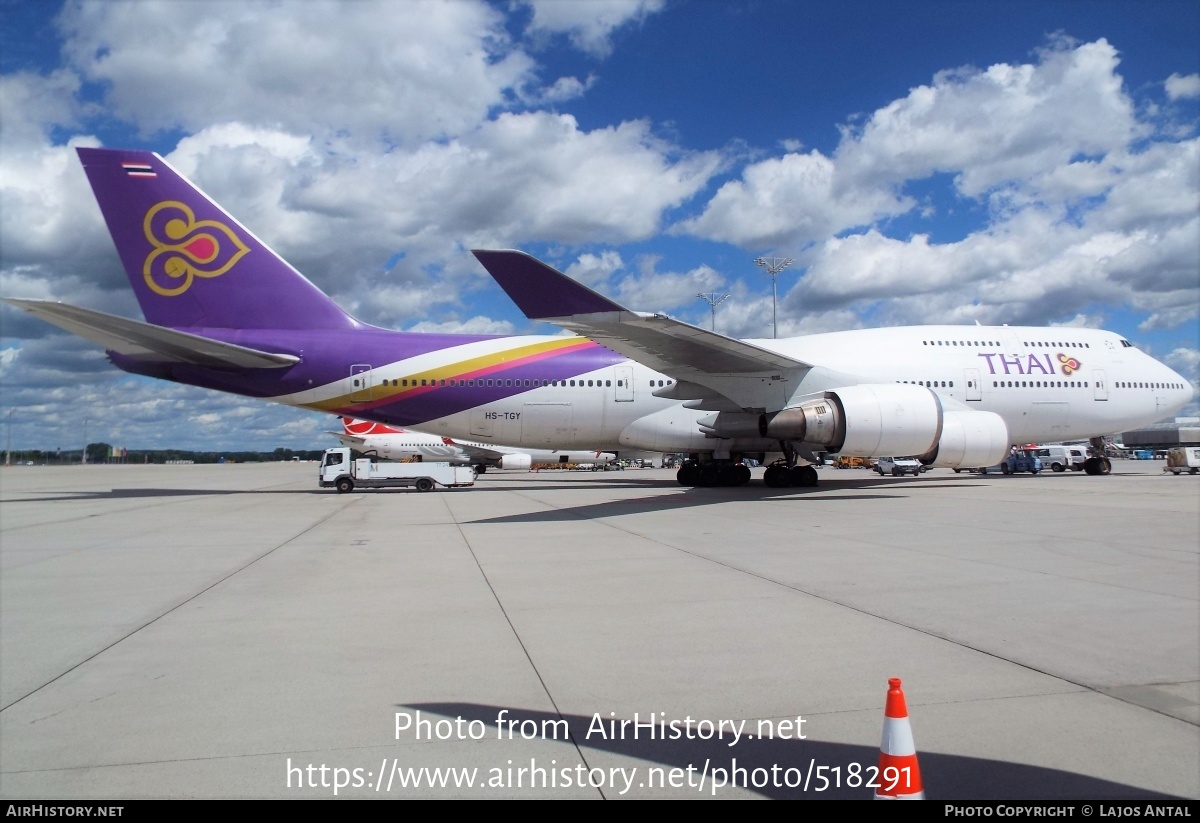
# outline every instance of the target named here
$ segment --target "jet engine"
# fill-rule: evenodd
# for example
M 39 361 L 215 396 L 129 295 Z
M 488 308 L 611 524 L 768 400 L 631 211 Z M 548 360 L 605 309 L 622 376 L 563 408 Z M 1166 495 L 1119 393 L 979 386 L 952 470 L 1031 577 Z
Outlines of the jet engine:
M 501 457 L 499 461 L 499 468 L 503 469 L 520 470 L 529 470 L 532 462 L 530 454 L 519 453 L 521 454 L 506 454 Z
M 1008 429 L 1003 419 L 995 413 L 975 410 L 944 410 L 943 416 L 942 434 L 936 447 L 929 452 L 919 455 L 918 459 L 927 466 L 951 468 L 991 466 L 999 462 L 1007 455 L 1010 443 Z
M 861 384 L 824 392 L 776 413 L 760 415 L 758 423 L 759 435 L 773 439 L 810 444 L 830 452 L 851 456 L 917 456 L 928 465 L 943 467 L 990 465 L 1001 460 L 1008 448 L 1008 432 L 1003 420 L 994 413 L 969 410 L 944 410 L 938 396 L 927 388 L 911 384 Z

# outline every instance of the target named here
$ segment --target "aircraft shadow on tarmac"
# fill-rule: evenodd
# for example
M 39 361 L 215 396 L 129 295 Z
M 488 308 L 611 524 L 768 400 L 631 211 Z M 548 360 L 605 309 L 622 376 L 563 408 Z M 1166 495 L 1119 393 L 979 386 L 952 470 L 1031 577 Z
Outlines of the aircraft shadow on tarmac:
M 735 501 L 789 502 L 820 501 L 853 501 L 898 499 L 912 496 L 914 491 L 944 487 L 942 483 L 920 480 L 905 483 L 888 479 L 857 478 L 852 480 L 814 487 L 770 488 L 758 483 L 739 487 L 691 488 L 681 489 L 673 482 L 657 481 L 647 485 L 647 489 L 671 488 L 684 493 L 625 499 L 466 521 L 473 525 L 500 523 L 536 523 L 579 520 L 691 508 Z M 505 490 L 534 490 L 545 487 L 509 487 Z M 847 490 L 860 493 L 846 494 Z M 963 488 L 957 482 L 954 488 Z
M 904 496 L 909 489 L 935 488 L 943 484 L 928 480 L 899 481 L 888 478 L 857 478 L 823 486 L 802 488 L 794 487 L 774 489 L 758 483 L 732 488 L 727 487 L 707 488 L 692 487 L 681 489 L 674 480 L 630 478 L 604 482 L 605 488 L 659 490 L 663 489 L 682 490 L 684 495 L 607 502 L 594 506 L 472 521 L 478 523 L 538 522 L 670 509 L 725 502 L 729 500 L 767 500 L 810 497 L 822 500 L 846 500 L 889 499 Z M 216 496 L 252 494 L 281 495 L 337 495 L 336 490 L 313 488 L 214 489 L 157 488 L 116 488 L 105 491 L 61 492 L 45 496 L 14 496 L 0 502 L 84 502 L 146 498 Z M 546 482 L 527 481 L 499 486 L 477 485 L 468 489 L 439 490 L 438 493 L 473 494 L 493 492 L 577 490 L 585 487 L 577 483 L 552 481 Z M 362 489 L 347 495 L 350 500 L 355 495 L 425 494 L 410 487 L 398 488 Z M 838 491 L 885 488 L 895 493 L 842 495 L 832 494 Z M 954 486 L 961 489 L 963 481 L 957 481 Z
M 435 715 L 431 723 L 444 719 L 482 722 L 486 739 L 497 739 L 497 719 L 505 709 L 504 728 L 520 740 L 522 725 L 531 733 L 529 739 L 556 739 L 551 730 L 557 726 L 564 751 L 552 768 L 548 758 L 538 757 L 537 765 L 549 771 L 566 767 L 574 770 L 576 744 L 591 768 L 603 768 L 607 779 L 610 763 L 598 764 L 589 752 L 607 752 L 644 761 L 649 765 L 621 763 L 626 769 L 638 765 L 634 786 L 648 778 L 647 768 L 661 768 L 665 773 L 692 768 L 689 786 L 686 770 L 677 773 L 684 786 L 697 791 L 702 768 L 708 763 L 708 780 L 701 794 L 712 797 L 713 769 L 724 769 L 732 777 L 736 765 L 740 787 L 771 799 L 873 799 L 874 788 L 847 784 L 850 764 L 858 764 L 869 778 L 878 764 L 880 749 L 805 739 L 757 738 L 754 721 L 747 721 L 741 740 L 731 746 L 734 738 L 726 728 L 725 737 L 669 739 L 675 732 L 663 722 L 654 727 L 656 740 L 647 739 L 650 730 L 643 725 L 636 740 L 630 722 L 624 737 L 601 737 L 593 717 L 555 714 L 524 709 L 469 703 L 416 703 L 397 706 Z M 919 751 L 919 729 L 913 730 L 918 743 L 918 764 L 927 799 L 966 801 L 997 800 L 1043 801 L 1116 800 L 1178 800 L 1182 798 L 1072 772 L 1017 763 Z M 816 790 L 820 782 L 814 770 L 806 792 L 802 781 L 811 766 L 822 767 L 829 784 L 823 791 Z M 623 785 L 619 780 L 616 791 L 609 782 L 602 790 L 613 798 Z M 834 786 L 833 767 L 840 767 L 841 786 Z M 510 768 L 529 767 L 529 762 L 513 759 Z M 602 713 L 600 718 L 607 733 L 611 718 Z M 742 785 L 743 780 L 766 783 L 760 787 Z M 564 719 L 571 738 L 562 740 Z M 693 723 L 693 735 L 701 730 Z M 884 714 L 880 706 L 880 728 Z M 486 778 L 486 767 L 479 774 Z

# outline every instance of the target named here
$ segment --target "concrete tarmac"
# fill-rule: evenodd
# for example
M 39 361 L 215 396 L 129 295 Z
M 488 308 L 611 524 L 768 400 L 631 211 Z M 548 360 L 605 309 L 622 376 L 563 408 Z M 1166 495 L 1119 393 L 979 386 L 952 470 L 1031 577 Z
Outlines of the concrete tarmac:
M 316 489 L 316 464 L 0 467 L 0 796 L 9 799 L 260 798 L 873 798 L 888 678 L 902 678 L 925 794 L 935 800 L 1122 800 L 1200 797 L 1200 478 L 1163 474 L 1161 461 L 1117 461 L 1114 475 L 983 476 L 939 470 L 911 479 L 823 467 L 818 488 L 774 490 L 756 482 L 737 489 L 682 489 L 671 471 L 487 473 L 469 490 L 333 492 Z

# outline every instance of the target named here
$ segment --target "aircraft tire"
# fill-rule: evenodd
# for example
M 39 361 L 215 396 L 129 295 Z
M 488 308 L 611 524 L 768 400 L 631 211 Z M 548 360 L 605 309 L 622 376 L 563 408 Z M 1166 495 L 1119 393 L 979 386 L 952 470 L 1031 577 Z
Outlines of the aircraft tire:
M 771 488 L 782 488 L 788 486 L 788 469 L 782 465 L 773 465 L 767 467 L 764 476 L 764 481 L 765 485 Z
M 789 471 L 787 475 L 788 485 L 794 487 L 808 487 L 815 486 L 817 482 L 816 470 L 811 466 L 794 466 Z
M 475 468 L 476 475 L 481 475 L 486 472 L 487 466 L 483 464 L 477 464 Z
M 708 488 L 719 485 L 722 478 L 722 473 L 719 467 L 711 464 L 700 467 L 698 472 L 696 482 L 696 486 Z
M 699 471 L 697 465 L 689 461 L 690 462 L 684 462 L 677 472 L 677 481 L 680 485 L 687 486 L 693 486 L 697 485 Z
M 733 469 L 734 485 L 738 486 L 743 485 L 749 482 L 751 478 L 751 472 L 749 468 L 743 464 L 738 464 Z

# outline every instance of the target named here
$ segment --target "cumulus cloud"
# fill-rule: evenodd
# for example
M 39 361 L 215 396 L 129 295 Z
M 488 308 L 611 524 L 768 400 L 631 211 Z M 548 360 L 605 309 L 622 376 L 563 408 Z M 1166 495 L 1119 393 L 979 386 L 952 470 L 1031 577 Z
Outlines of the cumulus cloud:
M 1165 89 L 1169 99 L 1174 100 L 1200 97 L 1200 74 L 1181 75 L 1174 72 L 1165 82 Z
M 476 316 L 464 321 L 451 320 L 442 322 L 422 321 L 410 327 L 407 331 L 418 332 L 448 334 L 510 335 L 514 333 L 513 325 L 507 321 L 499 321 L 483 316 Z
M 891 323 L 964 322 L 1049 323 L 1083 313 L 1094 303 L 1130 305 L 1148 313 L 1143 328 L 1170 328 L 1195 321 L 1200 251 L 1200 141 L 1155 134 L 1151 123 L 1140 121 L 1119 74 L 1118 52 L 1105 40 L 1081 45 L 1059 40 L 1041 52 L 1036 63 L 949 70 L 844 130 L 835 153 L 790 153 L 747 165 L 739 179 L 722 185 L 698 217 L 680 222 L 676 230 L 737 244 L 749 250 L 767 248 L 795 255 L 807 274 L 782 300 L 788 313 L 802 315 L 843 310 L 878 311 L 881 319 Z M 905 186 L 936 174 L 948 174 L 959 198 L 985 205 L 986 223 L 959 238 L 938 240 L 918 231 L 905 237 L 888 233 L 889 220 L 903 215 L 919 227 L 918 203 Z
M 0 348 L 0 380 L 3 380 L 20 355 L 20 347 Z
M 953 175 L 955 188 L 962 197 L 977 198 L 1000 191 L 1023 199 L 1039 195 L 1042 182 L 1085 195 L 1102 191 L 1111 181 L 1088 166 L 1087 159 L 1125 149 L 1133 139 L 1146 134 L 1116 72 L 1119 61 L 1116 50 L 1104 40 L 1073 47 L 1062 42 L 1042 52 L 1038 64 L 996 64 L 985 70 L 962 68 L 937 74 L 932 82 L 872 113 L 858 127 L 843 126 L 841 140 L 832 158 L 814 150 L 806 154 L 792 152 L 747 166 L 740 179 L 724 184 L 698 218 L 681 221 L 677 230 L 749 248 L 793 249 L 912 210 L 918 202 L 904 193 L 904 184 L 944 172 Z
M 724 285 L 725 277 L 707 265 L 701 265 L 686 272 L 662 272 L 657 270 L 659 259 L 652 257 L 644 260 L 637 276 L 628 276 L 619 283 L 616 296 L 621 304 L 640 311 L 667 311 L 682 306 L 694 307 L 697 303 L 699 293 L 716 290 Z
M 105 101 L 114 113 L 148 133 L 175 128 L 197 133 L 215 121 L 233 121 L 292 132 L 407 145 L 469 131 L 502 104 L 513 88 L 532 81 L 532 60 L 508 41 L 502 13 L 484 2 L 422 0 L 342 3 L 311 0 L 300 2 L 199 2 L 195 0 L 148 0 L 136 3 L 81 2 L 68 5 L 59 19 L 69 65 L 88 81 L 104 86 Z
M 606 291 L 610 277 L 615 273 L 621 271 L 624 265 L 621 255 L 616 250 L 604 250 L 600 254 L 586 253 L 581 255 L 563 271 L 566 275 L 588 286 L 594 290 Z
M 623 26 L 640 21 L 664 8 L 666 0 L 577 0 L 573 2 L 558 0 L 524 0 L 525 4 L 533 10 L 533 16 L 530 28 L 531 33 L 565 34 L 577 48 L 600 58 L 612 51 L 611 39 L 614 32 Z
M 0 145 L 5 153 L 39 148 L 44 144 L 48 130 L 53 126 L 68 126 L 77 124 L 82 107 L 77 98 L 81 83 L 77 74 L 65 69 L 57 69 L 46 75 L 24 72 L 0 76 L 0 110 L 5 114 L 0 123 Z

